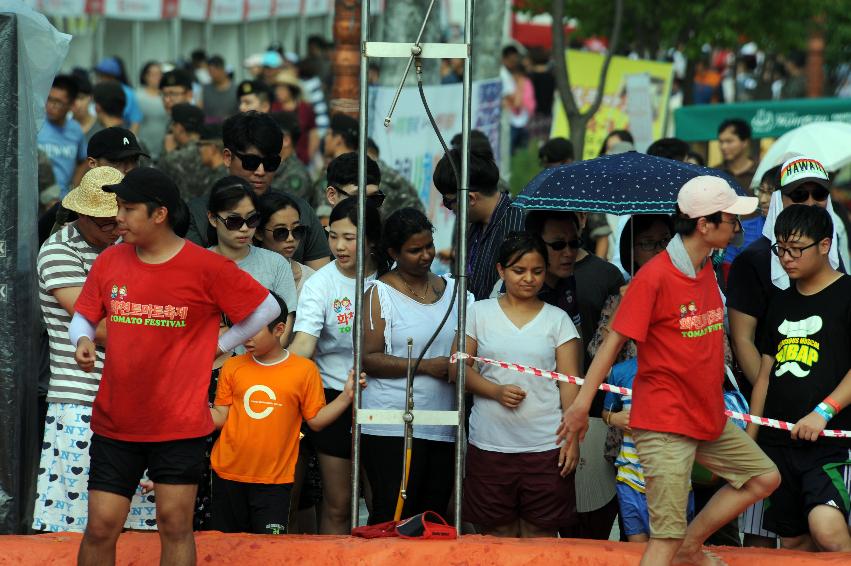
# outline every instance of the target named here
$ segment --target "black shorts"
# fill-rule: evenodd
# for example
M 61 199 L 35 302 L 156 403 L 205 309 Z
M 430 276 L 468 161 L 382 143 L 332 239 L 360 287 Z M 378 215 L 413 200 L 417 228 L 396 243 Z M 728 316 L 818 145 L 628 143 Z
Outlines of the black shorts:
M 781 537 L 796 537 L 809 533 L 808 516 L 813 508 L 819 505 L 828 505 L 841 511 L 847 521 L 849 514 L 849 489 L 851 482 L 851 452 L 848 448 L 821 444 L 808 444 L 792 446 L 760 446 L 778 468 L 782 480 L 780 486 L 768 499 L 763 526 Z
M 307 435 L 318 453 L 345 459 L 351 459 L 352 441 L 351 431 L 353 415 L 351 405 L 338 418 L 323 430 L 317 432 L 308 429 Z M 330 404 L 342 392 L 325 387 L 324 391 L 326 404 Z
M 258 534 L 286 534 L 290 504 L 290 500 L 293 484 L 260 484 L 239 482 L 225 479 L 213 472 L 212 485 L 212 529 L 228 533 L 244 532 Z
M 534 453 L 505 453 L 483 450 L 470 444 L 467 449 L 466 472 L 464 483 L 463 519 L 482 528 L 493 528 L 509 524 L 521 519 L 541 529 L 557 530 L 561 526 L 573 524 L 576 520 L 575 472 L 561 478 L 558 463 L 560 449 Z
M 89 490 L 98 490 L 117 494 L 131 499 L 145 470 L 148 469 L 148 477 L 155 483 L 182 485 L 187 484 L 198 484 L 201 479 L 205 464 L 205 452 L 207 445 L 207 436 L 196 438 L 159 442 L 136 442 L 117 440 L 93 434 L 90 449 L 90 472 L 88 484 Z

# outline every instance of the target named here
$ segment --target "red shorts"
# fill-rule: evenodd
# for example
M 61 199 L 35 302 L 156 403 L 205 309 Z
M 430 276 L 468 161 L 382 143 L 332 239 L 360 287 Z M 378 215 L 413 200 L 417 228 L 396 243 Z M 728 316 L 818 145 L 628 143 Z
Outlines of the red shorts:
M 492 528 L 508 524 L 521 519 L 541 529 L 557 530 L 560 526 L 571 524 L 576 512 L 575 477 L 573 472 L 563 479 L 559 474 L 558 461 L 559 449 L 533 453 L 505 453 L 482 450 L 469 444 L 466 459 L 466 475 L 464 483 L 463 519 L 480 527 Z

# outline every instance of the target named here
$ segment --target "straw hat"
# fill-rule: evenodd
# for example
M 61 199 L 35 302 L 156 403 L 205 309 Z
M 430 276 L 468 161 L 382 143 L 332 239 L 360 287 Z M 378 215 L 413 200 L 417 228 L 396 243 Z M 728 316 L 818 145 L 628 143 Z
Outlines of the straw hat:
M 115 194 L 106 192 L 101 188 L 105 185 L 111 185 L 118 184 L 125 176 L 115 168 L 103 166 L 89 170 L 83 177 L 79 186 L 69 192 L 62 201 L 62 206 L 67 209 L 88 216 L 103 218 L 116 216 L 118 211 L 117 201 Z
M 296 96 L 301 93 L 301 83 L 297 76 L 291 71 L 281 71 L 275 76 L 274 85 L 281 85 L 288 86 L 295 89 L 294 95 Z

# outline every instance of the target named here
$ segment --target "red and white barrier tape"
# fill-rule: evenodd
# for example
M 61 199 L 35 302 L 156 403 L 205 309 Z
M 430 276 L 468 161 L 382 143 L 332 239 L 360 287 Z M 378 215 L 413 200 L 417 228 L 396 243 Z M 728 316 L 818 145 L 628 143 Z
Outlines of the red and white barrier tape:
M 485 364 L 492 365 L 526 374 L 547 378 L 552 380 L 583 385 L 584 379 L 577 377 L 519 364 L 472 356 L 466 354 L 454 353 L 450 359 L 454 363 L 461 359 L 471 359 Z M 756 416 L 733 411 L 725 410 L 726 417 L 753 423 L 762 426 L 790 431 L 794 428 L 794 423 Z M 632 395 L 632 389 L 603 383 L 599 386 L 599 390 L 625 395 Z M 820 434 L 826 437 L 851 438 L 851 431 L 837 430 L 830 430 L 826 429 Z

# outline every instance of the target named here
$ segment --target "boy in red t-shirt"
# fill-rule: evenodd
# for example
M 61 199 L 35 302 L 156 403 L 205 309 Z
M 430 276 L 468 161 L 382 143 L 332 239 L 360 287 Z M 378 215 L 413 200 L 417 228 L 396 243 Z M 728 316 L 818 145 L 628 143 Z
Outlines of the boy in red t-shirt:
M 123 242 L 104 251 L 95 261 L 78 298 L 69 332 L 79 367 L 90 372 L 95 362 L 94 329 L 101 319 L 106 319 L 108 338 L 104 368 L 92 412 L 89 489 L 89 517 L 77 564 L 98 566 L 115 563 L 115 546 L 129 509 L 130 499 L 145 469 L 156 488 L 158 524 L 161 542 L 161 563 L 176 565 L 196 564 L 192 525 L 194 502 L 203 467 L 206 438 L 214 429 L 207 403 L 210 366 L 218 351 L 227 351 L 254 335 L 279 313 L 279 307 L 268 291 L 231 261 L 182 239 L 173 230 L 185 212 L 175 182 L 155 168 L 139 168 L 128 173 L 119 184 L 103 186 L 104 191 L 115 193 L 118 201 L 117 223 Z M 219 322 L 222 312 L 238 323 L 219 338 Z
M 246 354 L 228 359 L 221 371 L 212 416 L 215 426 L 223 430 L 211 453 L 213 479 L 212 528 L 224 532 L 248 532 L 260 534 L 286 534 L 302 418 L 314 432 L 323 429 L 343 414 L 351 403 L 353 395 L 353 372 L 349 377 L 343 392 L 327 406 L 319 370 L 312 361 L 293 354 L 282 347 L 280 341 L 285 332 L 287 309 L 284 301 L 273 294 L 282 313 L 245 343 Z
M 780 482 L 778 470 L 746 433 L 725 419 L 723 397 L 724 355 L 723 351 L 724 307 L 709 257 L 713 249 L 724 249 L 741 229 L 737 215 L 755 211 L 757 198 L 740 196 L 720 177 L 701 176 L 687 182 L 679 191 L 674 222 L 676 235 L 665 250 L 643 266 L 632 281 L 613 320 L 611 331 L 598 351 L 579 394 L 566 413 L 558 433 L 561 443 L 568 432 L 585 435 L 591 401 L 628 338 L 638 343 L 638 371 L 634 381 L 632 409 L 629 422 L 645 474 L 651 534 L 641 564 L 656 566 L 677 562 L 702 563 L 701 547 L 707 537 L 739 514 L 751 504 L 770 495 Z M 695 460 L 730 483 L 719 490 L 687 528 L 686 513 L 692 467 Z

